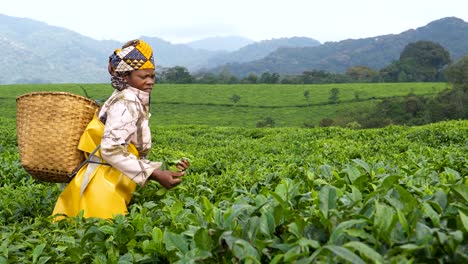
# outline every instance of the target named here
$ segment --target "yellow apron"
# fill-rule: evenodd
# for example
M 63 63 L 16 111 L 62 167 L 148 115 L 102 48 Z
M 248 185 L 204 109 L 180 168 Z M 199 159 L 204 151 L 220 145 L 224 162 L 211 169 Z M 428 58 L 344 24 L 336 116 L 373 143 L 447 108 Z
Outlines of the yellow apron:
M 77 216 L 82 209 L 84 212 L 84 217 L 96 217 L 106 219 L 111 218 L 115 215 L 120 214 L 128 214 L 127 206 L 131 199 L 136 186 L 132 180 L 110 165 L 96 164 L 90 163 L 82 167 L 60 195 L 53 211 L 52 215 L 61 214 L 69 216 Z M 85 152 L 85 157 L 88 158 L 89 154 L 93 152 L 100 143 L 104 130 L 104 125 L 95 114 L 92 121 L 89 123 L 81 137 L 77 148 Z M 128 144 L 128 151 L 138 157 L 138 152 L 133 144 Z M 101 159 L 100 150 L 94 154 L 101 162 L 106 163 Z M 58 220 L 64 217 L 57 216 L 54 220 Z

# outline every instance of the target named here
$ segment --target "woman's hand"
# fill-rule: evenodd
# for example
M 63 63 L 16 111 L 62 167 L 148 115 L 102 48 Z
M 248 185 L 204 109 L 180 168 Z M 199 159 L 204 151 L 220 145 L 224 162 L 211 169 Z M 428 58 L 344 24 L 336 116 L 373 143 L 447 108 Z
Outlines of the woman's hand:
M 182 160 L 176 164 L 176 168 L 180 171 L 175 172 L 168 170 L 155 170 L 150 177 L 150 178 L 159 182 L 164 188 L 169 189 L 174 187 L 181 183 L 182 179 L 180 178 L 185 175 L 185 171 L 190 165 L 188 160 Z
M 184 171 L 188 169 L 190 165 L 189 160 L 187 159 L 182 159 L 176 164 L 176 168 L 180 171 Z
M 150 177 L 150 179 L 158 181 L 164 188 L 168 189 L 172 188 L 176 186 L 181 183 L 181 177 L 186 173 L 182 171 L 178 172 L 174 172 L 167 170 L 155 170 Z

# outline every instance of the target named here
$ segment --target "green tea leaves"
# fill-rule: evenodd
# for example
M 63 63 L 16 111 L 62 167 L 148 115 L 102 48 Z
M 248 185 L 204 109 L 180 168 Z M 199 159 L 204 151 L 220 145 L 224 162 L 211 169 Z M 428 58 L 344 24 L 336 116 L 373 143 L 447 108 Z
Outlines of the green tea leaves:
M 321 211 L 324 218 L 327 219 L 329 215 L 329 211 L 336 208 L 336 204 L 337 198 L 336 189 L 332 186 L 324 186 L 320 191 L 319 198 L 320 206 L 319 204 L 320 211 Z
M 6 120 L 0 124 L 0 201 L 0 263 L 308 263 L 466 263 L 466 239 L 468 232 L 467 143 L 468 137 L 468 121 L 451 121 L 420 127 L 388 127 L 383 129 L 357 130 L 334 128 L 281 128 L 259 129 L 193 126 L 156 127 L 153 150 L 147 158 L 151 160 L 166 159 L 171 160 L 186 156 L 192 157 L 191 172 L 176 189 L 168 191 L 150 183 L 137 189 L 128 206 L 129 213 L 110 220 L 86 218 L 81 215 L 56 222 L 51 221 L 50 214 L 64 186 L 37 182 L 30 180 L 20 165 L 14 133 L 15 122 Z

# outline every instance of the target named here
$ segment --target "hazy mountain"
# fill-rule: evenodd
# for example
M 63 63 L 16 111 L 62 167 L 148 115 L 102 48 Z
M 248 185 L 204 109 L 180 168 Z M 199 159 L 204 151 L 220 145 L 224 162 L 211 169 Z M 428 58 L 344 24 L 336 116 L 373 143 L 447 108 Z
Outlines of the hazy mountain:
M 195 49 L 200 49 L 212 51 L 226 51 L 231 52 L 239 49 L 254 42 L 253 40 L 244 37 L 238 36 L 227 36 L 223 37 L 212 37 L 199 40 L 187 43 L 185 44 L 188 46 Z
M 63 28 L 52 26 L 28 18 L 17 18 L 0 15 L 0 44 L 3 54 L 0 60 L 1 65 L 0 72 L 0 83 L 52 82 L 103 82 L 108 80 L 106 67 L 106 63 L 108 55 L 107 51 L 116 46 L 118 42 L 106 41 L 98 41 L 81 35 L 75 32 Z
M 213 67 L 224 64 L 234 62 L 242 63 L 257 60 L 266 57 L 270 53 L 282 47 L 312 47 L 320 45 L 320 42 L 314 39 L 303 37 L 293 37 L 291 38 L 281 38 L 277 39 L 265 40 L 258 42 L 253 43 L 246 46 L 236 51 L 229 53 L 221 54 L 210 59 L 208 61 L 204 66 L 207 68 Z
M 178 65 L 186 67 L 192 72 L 203 68 L 218 71 L 223 68 L 211 68 L 223 64 L 232 73 L 242 77 L 251 72 L 259 74 L 268 71 L 283 74 L 300 73 L 306 70 L 318 69 L 336 72 L 345 71 L 349 66 L 364 65 L 376 69 L 382 68 L 397 58 L 406 44 L 419 40 L 428 40 L 440 43 L 456 58 L 468 53 L 468 23 L 456 18 L 445 18 L 433 22 L 423 27 L 406 31 L 396 35 L 387 35 L 363 39 L 351 39 L 338 42 L 329 42 L 322 44 L 313 39 L 296 37 L 267 40 L 253 43 L 231 52 L 193 48 L 185 44 L 173 44 L 159 38 L 146 36 L 141 37 L 153 45 L 157 67 L 170 67 Z M 99 41 L 79 34 L 65 28 L 53 26 L 32 19 L 11 17 L 0 14 L 0 48 L 4 52 L 0 58 L 0 84 L 25 83 L 101 83 L 109 81 L 107 66 L 108 57 L 115 49 L 124 43 L 112 40 Z M 216 47 L 216 38 L 209 38 L 204 45 L 210 42 Z
M 32 19 L 12 17 L 0 14 L 0 47 L 5 53 L 0 59 L 0 64 L 9 66 L 0 68 L 0 84 L 23 83 L 100 83 L 109 81 L 109 75 L 107 71 L 107 65 L 108 57 L 116 47 L 120 47 L 123 43 L 112 40 L 99 41 L 79 34 L 73 31 L 63 28 L 49 25 Z M 169 67 L 177 65 L 182 65 L 192 70 L 198 67 L 220 52 L 193 49 L 185 45 L 174 45 L 162 39 L 142 36 L 142 38 L 149 42 L 154 48 L 156 62 L 158 67 Z
M 291 48 L 281 48 L 262 59 L 245 63 L 232 63 L 212 70 L 219 73 L 222 69 L 226 69 L 236 76 L 244 76 L 250 73 L 260 74 L 264 72 L 274 72 L 282 74 L 296 74 L 312 70 L 322 70 L 330 72 L 343 72 L 351 66 L 362 65 L 378 70 L 389 64 L 394 60 L 398 59 L 401 52 L 407 44 L 420 40 L 424 40 L 436 42 L 440 44 L 449 51 L 454 60 L 468 53 L 468 23 L 460 19 L 453 17 L 449 17 L 434 21 L 420 28 L 408 30 L 399 34 L 392 34 L 360 39 L 350 39 L 337 42 L 327 42 L 319 46 L 313 47 Z
M 253 43 L 234 51 L 229 52 L 218 50 L 218 51 L 194 48 L 191 44 L 173 44 L 159 38 L 142 36 L 141 38 L 149 42 L 155 50 L 156 64 L 166 67 L 171 67 L 179 65 L 185 66 L 192 71 L 200 70 L 202 68 L 212 68 L 222 64 L 235 62 L 239 63 L 252 61 L 263 58 L 280 47 L 310 47 L 320 45 L 320 42 L 310 38 L 300 37 L 284 38 L 268 40 Z M 208 46 L 218 46 L 227 47 L 227 43 L 223 44 L 218 44 L 221 37 L 209 38 L 199 41 Z M 247 40 L 246 38 L 236 37 L 224 37 L 222 41 L 233 39 L 240 39 Z

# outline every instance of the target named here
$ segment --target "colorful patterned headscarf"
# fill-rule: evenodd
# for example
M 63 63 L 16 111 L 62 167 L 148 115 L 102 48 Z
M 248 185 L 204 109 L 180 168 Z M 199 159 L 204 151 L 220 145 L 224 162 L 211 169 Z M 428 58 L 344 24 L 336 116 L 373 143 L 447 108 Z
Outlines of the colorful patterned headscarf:
M 112 74 L 111 81 L 113 87 L 118 90 L 122 90 L 128 87 L 128 86 L 123 77 L 133 70 L 146 69 L 155 69 L 152 49 L 150 45 L 142 40 L 136 40 L 128 41 L 121 49 L 116 49 L 113 54 L 109 58 L 109 72 Z

